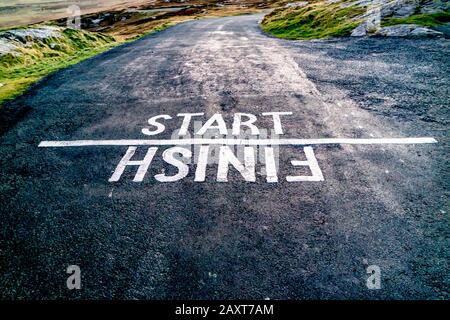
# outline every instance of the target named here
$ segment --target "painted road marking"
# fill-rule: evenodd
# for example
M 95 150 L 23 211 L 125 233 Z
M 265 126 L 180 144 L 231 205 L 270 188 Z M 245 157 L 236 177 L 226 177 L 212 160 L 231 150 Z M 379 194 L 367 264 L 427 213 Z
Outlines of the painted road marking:
M 303 166 L 308 167 L 312 175 L 286 176 L 286 182 L 317 182 L 325 181 L 311 145 L 342 144 L 370 145 L 391 144 L 420 144 L 437 143 L 437 140 L 431 137 L 417 137 L 413 138 L 374 138 L 366 139 L 344 138 L 300 139 L 250 139 L 222 138 L 208 139 L 202 138 L 186 139 L 132 140 L 128 139 L 122 140 L 86 140 L 64 141 L 42 141 L 38 147 L 71 147 L 94 146 L 128 146 L 128 150 L 122 158 L 108 181 L 113 182 L 119 181 L 127 167 L 139 167 L 133 179 L 134 182 L 142 182 L 150 166 L 159 146 L 171 146 L 162 153 L 164 162 L 176 168 L 177 172 L 173 175 L 167 175 L 163 172 L 154 176 L 158 182 L 173 182 L 178 181 L 188 176 L 189 167 L 185 161 L 194 159 L 192 152 L 180 146 L 187 146 L 200 145 L 199 155 L 197 159 L 194 182 L 201 182 L 205 181 L 209 157 L 209 151 L 211 144 L 219 147 L 219 159 L 216 182 L 228 182 L 229 166 L 237 170 L 246 182 L 256 182 L 256 173 L 255 168 L 256 164 L 255 153 L 258 146 L 263 147 L 265 156 L 263 161 L 267 183 L 278 183 L 277 163 L 273 146 L 285 145 L 302 146 L 307 161 L 291 160 L 292 167 Z M 149 146 L 145 156 L 143 160 L 132 160 L 138 146 Z M 244 147 L 243 159 L 239 159 L 232 150 L 233 146 Z M 179 160 L 178 155 L 184 160 Z
M 116 182 L 120 180 L 127 167 L 138 167 L 133 182 L 142 182 L 151 165 L 159 146 L 169 146 L 163 152 L 162 157 L 164 162 L 176 169 L 176 173 L 172 175 L 167 175 L 163 168 L 162 173 L 154 175 L 154 179 L 160 182 L 173 182 L 178 181 L 188 176 L 190 168 L 187 164 L 193 161 L 196 165 L 194 182 L 205 182 L 207 166 L 217 163 L 216 182 L 228 182 L 229 168 L 233 167 L 248 182 L 256 182 L 256 165 L 260 160 L 268 183 L 278 182 L 278 146 L 301 146 L 307 160 L 290 160 L 292 167 L 308 167 L 311 175 L 307 176 L 291 175 L 286 176 L 286 182 L 314 182 L 325 181 L 311 145 L 337 145 L 341 144 L 360 145 L 413 144 L 423 144 L 438 143 L 434 137 L 382 138 L 323 138 L 311 139 L 279 138 L 284 132 L 282 126 L 281 117 L 292 115 L 292 112 L 278 112 L 263 112 L 261 116 L 268 116 L 272 118 L 272 134 L 269 138 L 267 129 L 260 130 L 255 124 L 258 116 L 248 113 L 235 113 L 230 131 L 221 113 L 214 113 L 203 125 L 201 121 L 194 121 L 194 118 L 202 117 L 205 113 L 180 113 L 176 116 L 182 119 L 181 126 L 167 139 L 129 139 L 97 140 L 43 141 L 37 145 L 42 148 L 55 147 L 117 146 L 128 146 L 128 150 L 117 165 L 108 182 Z M 176 120 L 171 116 L 166 114 L 152 116 L 147 120 L 148 126 L 141 129 L 141 133 L 147 136 L 153 136 L 164 132 L 166 128 L 164 122 Z M 139 146 L 148 146 L 144 159 L 136 159 L 135 152 Z M 195 134 L 193 138 L 188 133 L 192 123 Z M 256 155 L 258 148 L 265 156 L 259 159 Z M 221 133 L 219 137 L 211 135 L 211 131 Z M 217 148 L 219 152 L 218 159 L 215 160 Z M 194 154 L 188 147 L 194 147 Z
M 180 145 L 270 145 L 296 145 L 300 146 L 315 145 L 344 144 L 359 145 L 382 144 L 424 144 L 437 143 L 438 141 L 432 137 L 411 137 L 409 138 L 329 138 L 307 139 L 219 139 L 203 139 L 199 138 L 187 139 L 155 139 L 151 140 L 141 139 L 100 140 L 85 140 L 63 141 L 43 141 L 37 146 L 42 147 L 72 147 L 95 146 L 157 146 Z
M 236 155 L 230 146 L 219 146 L 219 158 L 216 182 L 228 182 L 228 175 L 230 166 L 239 172 L 246 182 L 256 182 L 256 166 L 255 147 L 248 146 L 244 147 L 243 161 Z M 131 160 L 135 153 L 137 147 L 133 146 L 129 146 L 127 151 L 120 161 L 108 182 L 116 182 L 120 180 L 126 168 L 137 166 L 138 168 L 132 182 L 142 182 L 151 164 L 158 147 L 149 147 L 143 160 Z M 177 169 L 177 173 L 171 176 L 167 176 L 164 172 L 160 174 L 157 174 L 153 177 L 160 182 L 173 182 L 178 181 L 186 177 L 189 173 L 189 166 L 186 164 L 191 160 L 193 155 L 191 151 L 180 146 L 176 146 L 165 150 L 163 153 L 163 160 Z M 307 160 L 303 161 L 291 160 L 292 166 L 300 166 L 309 167 L 312 176 L 287 176 L 285 181 L 292 182 L 313 182 L 324 181 L 323 175 L 314 154 L 312 147 L 308 146 L 303 148 Z M 273 147 L 265 146 L 265 162 L 266 180 L 269 183 L 278 182 L 278 176 L 275 155 Z M 209 145 L 202 145 L 200 151 L 200 155 L 197 162 L 194 181 L 199 182 L 205 181 L 206 171 L 208 165 L 209 149 Z M 181 158 L 177 156 L 181 154 Z

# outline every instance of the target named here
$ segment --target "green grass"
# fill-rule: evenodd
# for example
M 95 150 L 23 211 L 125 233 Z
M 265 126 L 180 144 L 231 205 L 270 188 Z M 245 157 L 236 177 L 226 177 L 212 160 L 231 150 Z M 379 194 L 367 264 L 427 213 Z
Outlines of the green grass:
M 7 54 L 0 57 L 0 106 L 6 102 L 13 99 L 27 90 L 30 85 L 38 81 L 51 73 L 82 61 L 126 42 L 130 42 L 149 34 L 161 31 L 177 23 L 176 21 L 168 21 L 161 24 L 142 31 L 139 35 L 126 40 L 95 32 L 65 28 L 62 32 L 63 37 L 49 39 L 35 43 L 30 47 L 20 49 L 21 55 Z M 26 28 L 39 27 L 37 26 L 31 26 Z
M 0 105 L 22 93 L 33 83 L 39 80 L 48 74 L 76 63 L 109 49 L 119 43 L 114 38 L 103 34 L 71 29 L 62 29 L 62 37 L 45 39 L 44 41 L 35 41 L 32 46 L 19 49 L 18 53 L 9 53 L 0 57 Z
M 261 24 L 262 29 L 266 32 L 281 38 L 292 39 L 308 39 L 347 36 L 351 34 L 352 30 L 358 26 L 361 22 L 357 17 L 366 12 L 366 7 L 349 6 L 345 8 L 341 6 L 344 1 L 332 4 L 325 1 L 311 3 L 301 8 L 283 8 L 275 10 L 264 18 Z
M 422 26 L 428 27 L 432 27 L 444 24 L 450 22 L 450 12 L 440 12 L 438 13 L 418 14 L 405 18 L 392 18 L 394 17 L 387 18 L 382 21 L 382 26 L 389 26 L 401 24 L 416 24 Z

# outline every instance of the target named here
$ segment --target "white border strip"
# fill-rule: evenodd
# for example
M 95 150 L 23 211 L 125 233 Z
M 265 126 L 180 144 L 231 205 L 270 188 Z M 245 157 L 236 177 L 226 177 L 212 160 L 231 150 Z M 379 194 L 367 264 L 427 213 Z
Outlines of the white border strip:
M 316 145 L 339 144 L 372 145 L 370 144 L 426 144 L 439 142 L 435 138 L 429 137 L 414 137 L 412 138 L 371 138 L 367 139 L 349 138 L 330 138 L 308 139 L 218 139 L 203 139 L 199 138 L 189 139 L 148 140 L 133 139 L 129 140 L 85 140 L 63 141 L 43 141 L 37 146 L 42 147 L 72 147 L 95 146 L 142 146 L 185 145 L 272 145 Z

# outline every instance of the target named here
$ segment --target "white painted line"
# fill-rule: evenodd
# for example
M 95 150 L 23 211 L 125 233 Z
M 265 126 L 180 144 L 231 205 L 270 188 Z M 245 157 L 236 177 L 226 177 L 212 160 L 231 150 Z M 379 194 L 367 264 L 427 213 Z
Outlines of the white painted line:
M 372 145 L 370 144 L 426 144 L 439 142 L 435 138 L 429 137 L 413 137 L 411 138 L 364 138 L 360 139 L 356 138 L 329 138 L 307 139 L 232 139 L 204 139 L 200 138 L 188 139 L 149 140 L 141 139 L 107 140 L 85 140 L 63 141 L 42 141 L 38 147 L 71 147 L 94 146 L 137 146 L 142 145 L 146 146 L 179 145 L 269 145 L 316 145 L 339 144 Z

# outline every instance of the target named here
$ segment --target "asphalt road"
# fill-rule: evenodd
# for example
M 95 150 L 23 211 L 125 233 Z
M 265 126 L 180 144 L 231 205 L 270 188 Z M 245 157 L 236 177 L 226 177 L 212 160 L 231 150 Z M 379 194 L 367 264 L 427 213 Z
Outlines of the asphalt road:
M 122 46 L 50 76 L 2 110 L 2 136 L 0 140 L 0 294 L 3 299 L 103 298 L 108 299 L 223 299 L 227 298 L 276 299 L 323 299 L 330 298 L 409 299 L 424 298 L 449 299 L 448 107 L 450 75 L 449 40 L 349 39 L 305 42 L 274 39 L 260 32 L 258 15 L 191 21 Z M 204 112 L 203 122 L 214 113 L 221 113 L 229 126 L 236 111 L 257 114 L 259 128 L 272 128 L 272 120 L 261 112 L 291 111 L 293 115 L 282 117 L 284 138 L 362 138 L 435 137 L 438 144 L 388 145 L 335 145 L 312 146 L 325 181 L 313 182 L 287 182 L 285 177 L 302 171 L 290 165 L 290 160 L 305 160 L 302 146 L 280 146 L 279 183 L 268 183 L 259 163 L 255 182 L 246 182 L 238 172 L 230 169 L 228 182 L 216 182 L 217 165 L 208 166 L 205 182 L 194 182 L 194 164 L 184 179 L 166 184 L 155 180 L 155 174 L 174 171 L 160 156 L 165 147 L 160 147 L 142 183 L 132 182 L 136 169 L 127 169 L 118 182 L 107 182 L 128 146 L 37 148 L 43 140 L 147 139 L 141 132 L 152 115 L 167 114 L 175 119 L 166 122 L 166 131 L 153 138 L 168 138 L 181 125 L 176 113 Z M 67 290 L 67 265 L 81 266 L 82 290 Z M 381 271 L 381 290 L 369 290 L 366 285 L 368 265 L 378 265 Z M 141 159 L 148 147 L 139 146 L 135 157 Z

